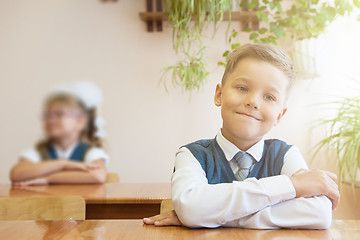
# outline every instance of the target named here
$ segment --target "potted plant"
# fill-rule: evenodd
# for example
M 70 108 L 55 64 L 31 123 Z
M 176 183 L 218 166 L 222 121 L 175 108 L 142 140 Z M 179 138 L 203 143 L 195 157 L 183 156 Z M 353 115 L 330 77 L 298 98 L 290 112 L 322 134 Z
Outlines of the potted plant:
M 339 169 L 338 178 L 339 176 L 339 183 L 344 182 L 350 182 L 353 188 L 356 186 L 360 186 L 360 98 L 358 97 L 354 98 L 346 97 L 331 103 L 332 106 L 337 106 L 337 111 L 335 115 L 320 121 L 320 124 L 325 124 L 328 128 L 327 136 L 317 144 L 314 156 L 315 157 L 321 149 L 326 147 L 335 151 L 336 153 L 336 158 Z

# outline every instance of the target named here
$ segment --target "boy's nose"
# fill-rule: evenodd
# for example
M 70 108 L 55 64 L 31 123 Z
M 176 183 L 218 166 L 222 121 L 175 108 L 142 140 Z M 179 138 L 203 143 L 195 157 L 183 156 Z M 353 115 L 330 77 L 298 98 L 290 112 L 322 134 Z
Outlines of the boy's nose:
M 247 106 L 251 108 L 253 108 L 257 110 L 258 110 L 258 106 L 256 104 L 252 104 L 248 103 Z
M 247 104 L 246 102 L 247 107 L 253 108 L 257 110 L 259 109 L 259 102 L 258 97 L 254 94 L 250 95 L 249 95 L 247 99 Z

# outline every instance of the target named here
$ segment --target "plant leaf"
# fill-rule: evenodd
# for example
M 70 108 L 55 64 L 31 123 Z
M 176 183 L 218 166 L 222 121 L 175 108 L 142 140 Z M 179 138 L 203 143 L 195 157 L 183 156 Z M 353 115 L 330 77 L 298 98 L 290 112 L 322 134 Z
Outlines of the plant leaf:
M 278 39 L 279 38 L 282 36 L 283 36 L 284 32 L 284 28 L 283 26 L 279 26 L 275 23 L 270 23 L 270 31 L 272 31 Z
M 231 44 L 231 48 L 232 50 L 237 49 L 240 45 L 240 43 L 234 43 L 236 44 Z
M 263 28 L 265 27 L 261 28 L 257 31 L 261 34 L 263 34 L 267 32 L 267 28 Z
M 253 40 L 258 38 L 259 34 L 254 32 L 252 33 L 251 33 L 249 38 L 251 39 L 249 40 Z

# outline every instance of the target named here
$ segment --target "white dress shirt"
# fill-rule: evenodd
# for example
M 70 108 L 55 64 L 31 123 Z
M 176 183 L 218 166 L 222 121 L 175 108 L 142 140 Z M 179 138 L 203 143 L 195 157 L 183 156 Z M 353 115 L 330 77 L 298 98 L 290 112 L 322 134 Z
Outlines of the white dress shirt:
M 284 156 L 284 163 L 280 175 L 260 179 L 248 178 L 241 182 L 235 181 L 231 183 L 209 184 L 205 173 L 200 164 L 186 147 L 180 148 L 176 155 L 175 164 L 175 171 L 172 177 L 172 201 L 176 212 L 181 222 L 187 227 L 215 227 L 224 226 L 262 229 L 277 228 L 313 228 L 318 229 L 327 228 L 331 225 L 332 211 L 332 205 L 329 199 L 323 196 L 308 198 L 295 198 L 296 192 L 290 180 L 291 175 L 302 168 L 308 168 L 297 147 L 292 146 Z M 223 136 L 220 129 L 216 140 L 235 173 L 239 168 L 233 157 L 240 150 Z M 257 162 L 261 159 L 263 152 L 264 140 L 261 140 L 248 150 L 246 152 L 253 156 Z
M 91 147 L 86 153 L 84 160 L 84 162 L 92 162 L 100 159 L 104 160 L 105 165 L 107 166 L 109 162 L 109 157 L 103 149 L 96 147 Z M 42 161 L 42 159 L 38 151 L 34 148 L 30 148 L 20 153 L 20 158 L 24 158 L 32 162 L 37 163 Z M 74 145 L 63 151 L 60 147 L 54 146 L 55 151 L 58 158 L 59 159 L 70 159 L 70 157 L 77 144 L 74 144 Z

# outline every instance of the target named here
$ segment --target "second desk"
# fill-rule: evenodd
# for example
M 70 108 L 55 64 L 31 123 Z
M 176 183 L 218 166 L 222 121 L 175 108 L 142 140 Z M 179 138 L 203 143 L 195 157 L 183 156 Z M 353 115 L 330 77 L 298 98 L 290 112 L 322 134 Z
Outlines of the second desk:
M 85 199 L 86 205 L 86 219 L 140 219 L 144 217 L 148 217 L 154 215 L 159 214 L 161 201 L 171 196 L 170 183 L 106 183 L 108 184 L 90 185 L 58 185 L 40 186 L 18 187 L 13 187 L 10 185 L 0 185 L 0 196 L 12 197 L 27 196 L 59 196 L 80 195 Z

